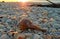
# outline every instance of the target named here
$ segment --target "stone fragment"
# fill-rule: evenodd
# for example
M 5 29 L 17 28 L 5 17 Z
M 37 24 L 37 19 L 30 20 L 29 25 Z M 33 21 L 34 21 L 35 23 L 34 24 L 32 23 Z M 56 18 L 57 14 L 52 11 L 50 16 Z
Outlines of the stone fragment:
M 50 35 L 44 35 L 44 39 L 52 39 L 52 36 Z
M 33 39 L 39 39 L 41 37 L 37 34 L 34 34 Z
M 52 19 L 51 17 L 49 21 L 51 22 L 54 21 L 53 17 Z

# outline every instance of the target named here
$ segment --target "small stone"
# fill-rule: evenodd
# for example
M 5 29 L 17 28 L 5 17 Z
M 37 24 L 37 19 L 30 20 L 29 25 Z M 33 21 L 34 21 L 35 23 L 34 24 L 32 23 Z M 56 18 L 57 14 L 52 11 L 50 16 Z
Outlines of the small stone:
M 41 37 L 37 34 L 34 34 L 34 39 L 39 39 Z
M 9 16 L 6 18 L 11 19 L 11 17 Z
M 44 10 L 46 11 L 43 11 L 42 15 L 45 16 L 49 15 L 48 14 L 48 11 Z
M 17 17 L 15 16 L 14 15 L 11 19 L 15 20 Z
M 23 13 L 20 17 L 20 18 L 24 18 L 28 16 L 26 13 Z
M 32 35 L 32 33 L 25 33 L 23 34 L 27 37 L 31 37 Z
M 56 29 L 52 29 L 51 32 L 56 32 L 57 30 Z
M 60 29 L 57 30 L 60 32 Z
M 1 39 L 10 39 L 8 35 L 7 34 L 3 34 L 0 38 Z
M 22 37 L 18 37 L 18 39 L 25 39 Z
M 17 39 L 25 39 L 25 35 L 23 34 L 18 34 L 17 37 Z
M 44 39 L 52 39 L 52 36 L 50 35 L 44 35 Z
M 38 19 L 41 21 L 44 19 L 40 18 Z
M 49 21 L 48 20 L 47 18 L 43 18 L 42 22 L 44 23 Z
M 55 20 L 52 18 L 51 17 L 49 21 L 51 21 L 51 22 Z

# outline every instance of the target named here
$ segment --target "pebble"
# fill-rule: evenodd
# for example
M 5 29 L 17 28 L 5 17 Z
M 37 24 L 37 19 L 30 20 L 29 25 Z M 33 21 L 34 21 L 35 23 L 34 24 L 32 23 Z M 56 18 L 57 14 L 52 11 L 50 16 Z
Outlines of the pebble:
M 16 39 L 25 39 L 25 35 L 23 34 L 18 34 L 16 37 Z
M 37 34 L 34 34 L 33 39 L 39 39 L 41 37 Z
M 42 14 L 43 16 L 47 16 L 48 15 L 48 11 L 44 10 Z
M 3 34 L 0 38 L 1 39 L 12 39 L 10 38 L 9 37 L 7 34 Z
M 52 39 L 52 36 L 50 35 L 44 35 L 44 39 Z
M 43 18 L 42 22 L 44 23 L 49 21 L 48 20 L 47 18 Z
M 51 22 L 55 20 L 52 18 L 51 17 L 49 21 L 51 21 Z

